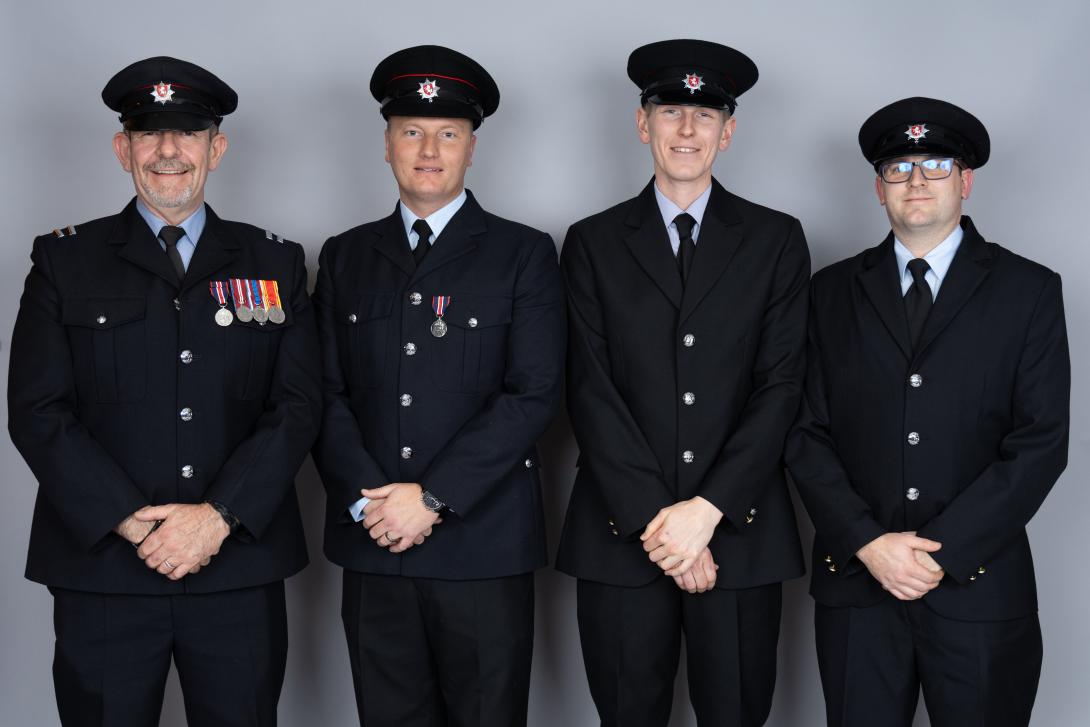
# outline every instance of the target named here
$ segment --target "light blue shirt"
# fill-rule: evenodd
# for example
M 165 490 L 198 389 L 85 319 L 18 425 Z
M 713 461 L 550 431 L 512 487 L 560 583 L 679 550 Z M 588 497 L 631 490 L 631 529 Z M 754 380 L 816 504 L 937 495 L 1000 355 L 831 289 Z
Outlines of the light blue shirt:
M 710 197 L 711 185 L 686 209 L 682 209 L 675 203 L 664 195 L 655 183 L 654 188 L 655 196 L 667 230 L 670 242 L 674 255 L 677 256 L 680 245 L 680 236 L 674 221 L 676 216 L 686 212 L 696 220 L 692 233 L 693 244 L 697 242 L 702 221 Z
M 933 299 L 937 300 L 939 289 L 944 278 L 961 243 L 964 233 L 959 224 L 945 240 L 926 254 L 923 259 L 928 263 L 929 269 L 925 274 L 925 280 L 932 289 Z M 912 273 L 907 269 L 908 263 L 915 257 L 895 236 L 894 243 L 894 251 L 900 275 L 903 296 L 907 293 L 913 282 Z
M 185 231 L 185 235 L 179 239 L 176 246 L 185 269 L 187 270 L 206 223 L 207 216 L 205 204 L 201 204 L 193 213 L 178 225 Z M 137 197 L 136 206 L 137 210 L 150 227 L 160 246 L 165 252 L 166 244 L 158 237 L 161 228 L 169 224 L 157 216 Z
M 468 197 L 464 189 L 454 200 L 425 218 L 433 233 L 427 242 L 432 245 L 445 227 L 464 204 Z M 411 249 L 415 250 L 419 241 L 419 235 L 412 230 L 412 226 L 418 218 L 403 202 L 398 204 Z M 363 497 L 348 507 L 350 514 L 357 523 L 365 518 L 363 510 L 370 501 L 370 498 Z
M 433 243 L 445 227 L 466 201 L 467 195 L 464 189 L 457 197 L 449 203 L 424 219 L 432 230 L 432 234 L 428 241 L 429 245 Z M 415 250 L 418 243 L 418 234 L 412 230 L 412 226 L 418 218 L 403 202 L 398 204 L 411 249 Z

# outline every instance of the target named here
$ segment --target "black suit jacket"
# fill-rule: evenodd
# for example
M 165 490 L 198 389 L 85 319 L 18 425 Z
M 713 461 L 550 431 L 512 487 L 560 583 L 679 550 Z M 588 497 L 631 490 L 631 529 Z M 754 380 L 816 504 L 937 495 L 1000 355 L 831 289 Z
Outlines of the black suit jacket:
M 1037 610 L 1032 560 L 1025 527 L 1066 465 L 1068 439 L 1070 370 L 1059 275 L 981 238 L 969 218 L 963 217 L 964 238 L 943 281 L 916 350 L 912 350 L 891 235 L 878 246 L 823 270 L 813 278 L 809 341 L 809 364 L 805 397 L 787 449 L 788 464 L 816 527 L 812 592 L 817 601 L 832 606 L 867 606 L 889 597 L 853 553 L 886 531 L 914 531 L 943 545 L 933 556 L 948 574 L 924 601 L 941 615 L 964 620 L 998 620 L 1019 617 Z
M 221 220 L 211 209 L 181 290 L 167 257 L 132 201 L 120 214 L 75 226 L 75 233 L 37 237 L 12 340 L 8 391 L 10 435 L 39 482 L 25 575 L 50 586 L 96 592 L 158 594 L 219 591 L 277 581 L 303 568 L 307 560 L 293 479 L 318 430 L 321 402 L 316 335 L 307 293 L 303 249 L 249 225 Z M 222 503 L 240 519 L 248 537 L 227 540 L 212 565 L 175 583 L 148 569 L 112 528 L 145 504 L 198 503 L 208 499 Z M 217 326 L 209 282 L 232 277 L 277 280 L 287 319 L 283 324 Z M 186 406 L 194 411 L 191 421 L 183 421 L 178 414 Z M 181 475 L 184 465 L 194 468 L 192 478 Z
M 809 254 L 798 220 L 731 195 L 715 181 L 701 227 L 690 280 L 684 291 L 651 183 L 635 198 L 571 226 L 561 255 L 569 302 L 568 408 L 580 450 L 579 469 L 568 509 L 556 567 L 580 578 L 624 586 L 646 585 L 662 573 L 643 552 L 638 535 L 661 508 L 701 494 L 725 514 L 709 545 L 719 568 L 717 587 L 740 588 L 780 581 L 803 574 L 800 543 L 782 464 L 782 442 L 797 410 L 803 378 Z M 683 402 L 685 391 L 696 395 L 692 406 Z
M 484 212 L 471 194 L 447 225 L 418 269 L 414 265 L 399 208 L 386 218 L 354 228 L 325 242 L 314 298 L 324 358 L 325 416 L 313 454 L 327 491 L 325 554 L 336 564 L 360 572 L 462 580 L 506 576 L 533 570 L 546 562 L 537 441 L 555 414 L 561 389 L 565 328 L 562 289 L 554 245 L 549 235 Z M 346 508 L 359 499 L 361 488 L 376 488 L 394 482 L 419 482 L 452 509 L 424 544 L 395 555 L 375 545 L 362 525 L 351 520 Z M 440 339 L 431 334 L 433 295 L 451 297 L 444 319 L 450 330 Z M 402 395 L 412 396 L 410 405 L 402 405 Z

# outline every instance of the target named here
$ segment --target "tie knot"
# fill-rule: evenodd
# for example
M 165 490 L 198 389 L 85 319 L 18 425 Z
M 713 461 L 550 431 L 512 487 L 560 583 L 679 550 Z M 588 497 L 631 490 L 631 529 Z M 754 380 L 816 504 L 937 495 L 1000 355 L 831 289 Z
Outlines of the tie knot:
M 422 242 L 425 246 L 428 244 L 432 233 L 432 231 L 426 220 L 419 218 L 412 223 L 412 230 L 419 236 L 418 247 Z
M 159 236 L 166 244 L 168 246 L 172 247 L 176 245 L 179 239 L 185 235 L 185 231 L 180 227 L 167 225 L 160 229 Z
M 691 239 L 692 232 L 696 223 L 695 219 L 689 214 L 683 212 L 675 217 L 673 221 L 678 231 L 680 240 Z
M 907 267 L 916 284 L 924 284 L 926 271 L 930 270 L 929 264 L 923 258 L 914 258 L 908 262 Z

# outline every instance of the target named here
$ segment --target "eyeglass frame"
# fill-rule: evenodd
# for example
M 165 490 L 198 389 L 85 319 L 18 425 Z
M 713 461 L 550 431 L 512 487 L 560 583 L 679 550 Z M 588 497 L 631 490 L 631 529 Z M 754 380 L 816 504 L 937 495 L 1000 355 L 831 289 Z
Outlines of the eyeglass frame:
M 951 177 L 956 166 L 961 172 L 968 168 L 957 157 L 941 156 L 943 157 L 930 156 L 917 161 L 909 161 L 902 159 L 896 162 L 891 160 L 882 162 L 877 165 L 878 176 L 887 184 L 900 184 L 909 182 L 913 175 L 915 168 L 920 167 L 922 178 L 928 181 L 939 181 Z M 948 160 L 952 162 L 949 172 L 942 177 L 928 177 L 922 165 L 928 161 L 943 161 Z M 912 167 L 904 180 L 894 181 L 886 179 L 885 170 L 893 164 L 910 164 Z

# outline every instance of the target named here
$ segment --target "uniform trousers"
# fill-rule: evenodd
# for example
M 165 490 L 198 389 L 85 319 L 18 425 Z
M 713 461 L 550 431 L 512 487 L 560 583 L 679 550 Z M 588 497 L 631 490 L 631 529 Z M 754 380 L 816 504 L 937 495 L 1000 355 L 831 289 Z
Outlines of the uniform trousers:
M 489 579 L 459 581 L 370 574 L 344 570 L 342 616 L 346 634 L 360 723 L 364 727 L 515 727 L 526 725 L 534 626 L 534 578 L 532 573 Z
M 63 727 L 154 727 L 159 724 L 165 685 L 172 657 L 177 668 L 188 724 L 201 727 L 275 727 L 276 710 L 284 677 L 287 649 L 287 626 L 283 580 L 267 585 L 216 593 L 165 596 L 92 593 L 53 588 L 56 643 L 53 672 L 59 714 Z
M 911 727 L 921 688 L 932 727 L 1024 727 L 1028 724 L 1037 689 L 1042 661 L 1042 640 L 1037 614 L 1007 621 L 975 622 L 952 620 L 935 613 L 923 600 L 904 602 L 890 598 L 868 608 L 816 606 L 815 623 L 819 666 L 826 704 L 827 722 L 830 727 Z
M 777 645 L 781 615 L 782 589 L 779 583 L 748 589 L 717 589 L 694 595 L 681 590 L 670 577 L 661 576 L 645 587 L 621 587 L 579 579 L 577 589 L 578 622 L 582 651 L 590 688 L 603 727 L 664 727 L 669 721 L 682 635 L 686 645 L 689 694 L 698 723 L 703 727 L 756 727 L 765 723 L 770 711 L 776 676 Z

